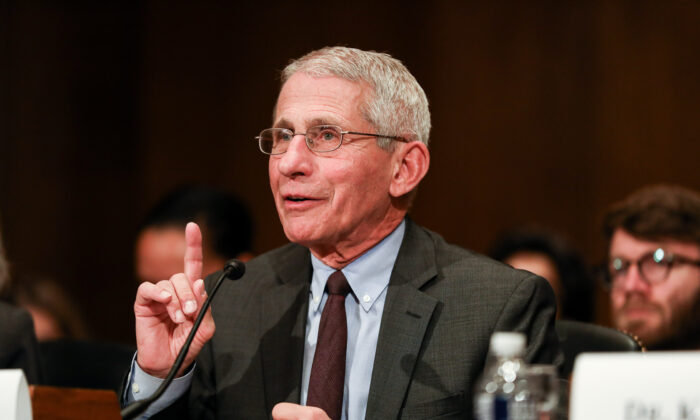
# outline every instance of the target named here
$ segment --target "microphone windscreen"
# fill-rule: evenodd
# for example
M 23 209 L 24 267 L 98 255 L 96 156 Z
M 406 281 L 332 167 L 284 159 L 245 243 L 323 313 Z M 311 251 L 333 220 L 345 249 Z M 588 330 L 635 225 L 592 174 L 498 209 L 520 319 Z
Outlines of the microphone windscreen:
M 231 259 L 225 263 L 224 270 L 227 274 L 226 277 L 231 280 L 236 280 L 240 278 L 244 275 L 245 271 L 245 264 L 237 259 Z

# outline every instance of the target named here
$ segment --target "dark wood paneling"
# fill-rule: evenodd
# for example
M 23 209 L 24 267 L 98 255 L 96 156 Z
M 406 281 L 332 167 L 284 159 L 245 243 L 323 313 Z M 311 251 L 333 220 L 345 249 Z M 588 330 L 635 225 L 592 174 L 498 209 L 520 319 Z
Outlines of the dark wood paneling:
M 79 302 L 96 337 L 128 339 L 133 333 L 133 315 L 130 302 L 135 292 L 131 264 L 131 245 L 134 227 L 137 220 L 136 207 L 140 171 L 136 164 L 139 132 L 136 117 L 138 90 L 140 12 L 135 6 L 86 2 L 69 5 L 52 2 L 10 2 L 6 16 L 11 40 L 2 53 L 7 109 L 7 120 L 0 133 L 2 152 L 0 207 L 3 234 L 15 274 L 48 275 L 63 283 Z
M 161 195 L 180 183 L 207 182 L 237 193 L 248 201 L 257 221 L 256 251 L 260 252 L 285 242 L 270 196 L 265 157 L 258 153 L 252 138 L 269 123 L 278 86 L 277 73 L 289 59 L 324 45 L 340 44 L 389 52 L 406 63 L 427 92 L 433 113 L 432 166 L 413 209 L 414 218 L 457 243 L 483 252 L 500 230 L 530 221 L 552 226 L 570 237 L 593 262 L 602 258 L 604 243 L 599 227 L 604 207 L 646 183 L 673 182 L 700 189 L 698 172 L 700 85 L 697 79 L 700 6 L 697 2 L 451 2 L 307 3 L 149 2 L 141 6 L 110 2 L 76 2 L 70 6 L 44 2 L 9 1 L 0 7 L 0 52 L 8 64 L 0 66 L 0 207 L 6 244 L 17 271 L 34 271 L 58 278 L 76 294 L 98 337 L 131 340 L 133 292 L 131 249 L 136 222 Z

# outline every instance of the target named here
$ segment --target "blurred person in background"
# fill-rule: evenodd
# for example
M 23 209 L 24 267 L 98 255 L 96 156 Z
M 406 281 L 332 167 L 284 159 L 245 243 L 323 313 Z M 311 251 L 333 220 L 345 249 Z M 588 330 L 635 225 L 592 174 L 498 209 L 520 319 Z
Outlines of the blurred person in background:
M 9 297 L 11 288 L 9 272 L 9 266 L 5 257 L 0 233 L 0 365 L 0 369 L 22 369 L 29 383 L 41 383 L 42 378 L 36 340 L 31 316 L 24 309 L 18 308 L 6 301 Z
M 54 279 L 37 276 L 22 275 L 15 277 L 12 286 L 12 295 L 14 302 L 28 311 L 31 315 L 35 326 L 44 385 L 58 387 L 118 390 L 123 376 L 123 370 L 127 368 L 133 355 L 133 346 L 94 340 L 89 337 L 84 318 L 75 302 L 64 288 Z
M 700 196 L 697 192 L 677 186 L 658 185 L 643 188 L 610 207 L 604 221 L 604 231 L 609 241 L 607 271 L 613 322 L 616 327 L 637 335 L 650 350 L 669 350 L 700 349 Z
M 156 283 L 182 271 L 182 264 L 186 247 L 184 231 L 187 223 L 193 221 L 199 224 L 203 232 L 205 256 L 202 271 L 205 276 L 221 269 L 226 261 L 234 257 L 245 262 L 252 258 L 251 249 L 253 229 L 251 216 L 245 205 L 233 195 L 213 188 L 198 186 L 189 186 L 176 189 L 163 198 L 148 214 L 140 226 L 135 249 L 135 258 L 136 274 L 139 281 Z
M 24 274 L 15 276 L 10 283 L 6 262 L 0 248 L 0 288 L 2 298 L 20 307 L 0 302 L 0 368 L 23 368 L 29 382 L 58 387 L 102 389 L 118 390 L 123 378 L 123 371 L 128 368 L 133 354 L 133 347 L 125 345 L 88 340 L 85 322 L 75 302 L 58 282 L 49 278 Z
M 19 275 L 12 284 L 12 300 L 18 305 L 26 309 L 32 316 L 37 339 L 41 342 L 65 338 L 76 339 L 84 339 L 88 337 L 87 329 L 84 319 L 78 308 L 78 306 L 66 290 L 56 281 L 52 279 L 38 276 Z
M 514 229 L 502 234 L 493 245 L 489 254 L 492 258 L 506 263 L 515 268 L 526 270 L 543 277 L 551 284 L 557 299 L 557 318 L 586 322 L 593 322 L 595 313 L 595 284 L 588 266 L 583 258 L 563 236 L 547 229 L 532 226 Z

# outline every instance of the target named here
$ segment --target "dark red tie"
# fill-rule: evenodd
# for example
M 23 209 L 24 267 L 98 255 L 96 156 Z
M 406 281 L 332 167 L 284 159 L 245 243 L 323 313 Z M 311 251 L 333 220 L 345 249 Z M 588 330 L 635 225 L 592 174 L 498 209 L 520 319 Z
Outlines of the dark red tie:
M 322 408 L 332 420 L 341 420 L 345 373 L 347 337 L 347 324 L 345 308 L 345 297 L 351 290 L 345 277 L 341 271 L 337 271 L 330 275 L 326 285 L 329 295 L 322 313 L 318 335 L 317 344 L 311 371 L 306 405 Z

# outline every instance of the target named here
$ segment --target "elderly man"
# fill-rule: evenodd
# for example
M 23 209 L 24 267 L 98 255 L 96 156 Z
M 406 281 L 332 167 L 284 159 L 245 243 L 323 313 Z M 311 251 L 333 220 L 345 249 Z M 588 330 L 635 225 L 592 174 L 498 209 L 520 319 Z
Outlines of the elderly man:
M 609 275 L 611 290 L 611 304 L 613 320 L 616 327 L 637 335 L 649 349 L 662 350 L 700 349 L 700 195 L 696 192 L 676 186 L 665 186 L 661 185 L 642 189 L 611 208 L 605 219 L 605 230 L 609 240 Z
M 501 330 L 523 331 L 529 338 L 526 360 L 543 363 L 558 361 L 559 351 L 552 324 L 555 312 L 554 296 L 546 281 L 527 272 L 517 271 L 447 243 L 440 236 L 416 225 L 406 215 L 418 185 L 428 171 L 430 118 L 426 95 L 408 70 L 398 61 L 385 54 L 337 47 L 314 51 L 288 65 L 283 72 L 281 89 L 274 112 L 273 128 L 263 130 L 257 138 L 260 150 L 269 156 L 270 185 L 285 234 L 292 243 L 250 261 L 243 279 L 224 285 L 193 344 L 181 377 L 170 394 L 151 409 L 158 410 L 189 389 L 177 404 L 187 404 L 192 418 L 297 418 L 372 419 L 445 417 L 471 417 L 471 389 L 484 364 L 491 333 Z M 189 224 L 186 233 L 188 246 L 184 272 L 164 282 L 140 285 L 135 304 L 138 353 L 126 399 L 143 398 L 168 371 L 204 299 L 204 284 L 200 278 L 201 236 L 195 224 Z M 163 412 L 170 416 L 186 411 L 179 409 Z

